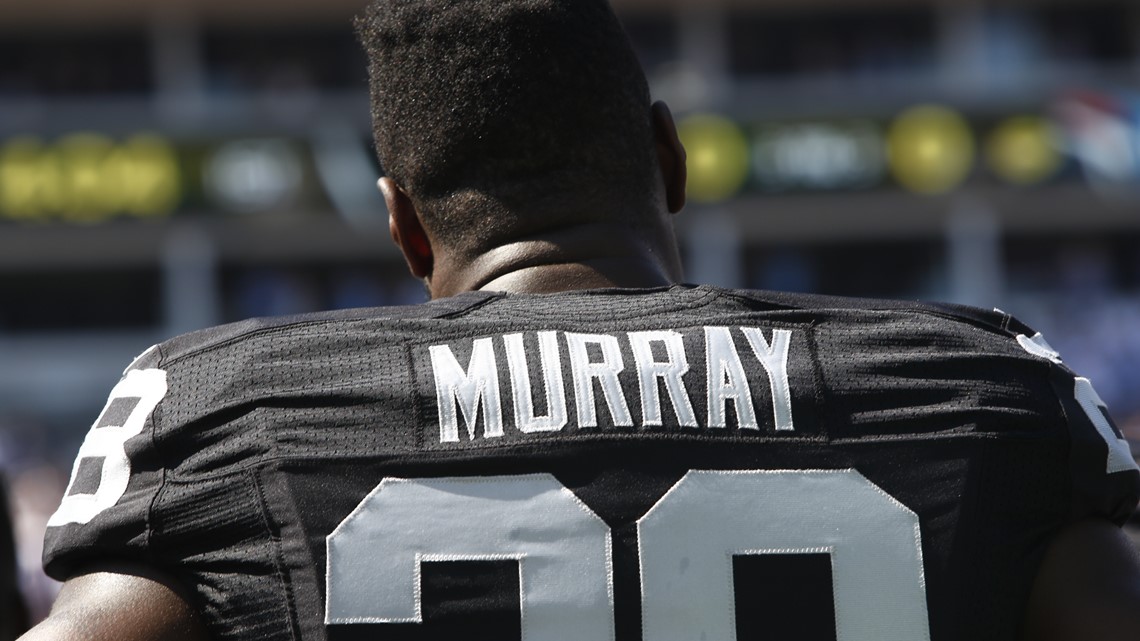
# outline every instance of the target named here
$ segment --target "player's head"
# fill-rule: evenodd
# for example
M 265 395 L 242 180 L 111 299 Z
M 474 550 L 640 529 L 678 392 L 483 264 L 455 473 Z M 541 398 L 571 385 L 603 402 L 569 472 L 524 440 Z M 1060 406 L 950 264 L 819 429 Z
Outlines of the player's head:
M 374 134 L 380 159 L 386 173 L 413 204 L 433 240 L 465 254 L 476 255 L 516 237 L 581 223 L 622 221 L 636 228 L 666 206 L 655 136 L 655 120 L 644 75 L 625 33 L 605 0 L 375 0 L 357 22 L 357 29 L 369 57 Z

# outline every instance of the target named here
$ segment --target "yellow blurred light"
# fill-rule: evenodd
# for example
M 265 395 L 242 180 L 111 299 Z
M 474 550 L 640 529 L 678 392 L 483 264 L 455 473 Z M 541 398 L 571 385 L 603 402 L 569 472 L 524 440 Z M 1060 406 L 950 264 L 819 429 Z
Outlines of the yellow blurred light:
M 125 211 L 140 217 L 151 217 L 167 215 L 177 207 L 182 197 L 181 174 L 176 152 L 165 140 L 155 135 L 142 134 L 133 137 L 126 142 L 122 149 L 126 161 L 124 181 L 126 196 L 123 204 Z
M 1043 182 L 1055 175 L 1062 165 L 1063 160 L 1059 150 L 1061 146 L 1060 135 L 1049 120 L 1036 116 L 1018 116 L 1003 121 L 988 137 L 986 145 L 987 164 L 993 172 L 1006 181 L 1019 185 L 1031 185 Z
M 106 218 L 117 209 L 122 187 L 117 181 L 107 180 L 105 170 L 114 146 L 112 139 L 97 134 L 79 133 L 65 137 L 58 142 L 57 149 L 63 171 L 62 189 L 65 199 L 62 214 L 67 219 L 78 222 L 97 222 Z
M 695 202 L 711 203 L 726 200 L 740 191 L 748 177 L 749 167 L 749 144 L 745 133 L 732 121 L 720 116 L 708 114 L 701 114 L 688 117 L 681 121 L 678 127 L 678 134 L 687 152 L 688 168 L 688 197 Z
M 19 220 L 37 220 L 47 212 L 58 208 L 60 201 L 59 179 L 60 173 L 57 160 L 39 139 L 34 137 L 17 137 L 6 142 L 0 152 L 0 214 L 6 217 Z
M 963 117 L 948 108 L 931 105 L 923 105 L 907 110 L 896 119 L 888 135 L 888 154 L 893 176 L 906 188 L 917 193 L 933 195 L 945 193 L 959 186 L 967 177 L 973 165 L 975 153 L 975 141 L 970 127 Z
M 137 135 L 120 144 L 101 134 L 77 133 L 63 138 L 50 146 L 33 137 L 21 137 L 10 140 L 0 148 L 0 216 L 24 221 L 60 219 L 89 223 L 100 222 L 121 214 L 149 217 L 168 215 L 177 207 L 182 197 L 181 177 L 176 152 L 169 143 L 154 135 Z

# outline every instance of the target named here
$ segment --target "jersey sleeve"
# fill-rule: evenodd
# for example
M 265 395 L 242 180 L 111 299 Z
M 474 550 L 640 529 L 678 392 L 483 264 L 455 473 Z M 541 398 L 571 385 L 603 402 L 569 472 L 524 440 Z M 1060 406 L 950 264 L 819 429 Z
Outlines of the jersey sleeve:
M 120 560 L 147 561 L 148 518 L 151 506 L 162 486 L 163 470 L 153 439 L 155 417 L 167 393 L 167 373 L 160 368 L 161 352 L 156 346 L 136 358 L 126 370 L 87 434 L 76 457 L 67 489 L 59 507 L 50 519 L 46 530 L 43 562 L 46 573 L 57 580 L 65 580 L 83 566 L 95 561 Z
M 1140 468 L 1134 458 L 1128 443 L 1114 423 L 1105 404 L 1096 392 L 1090 380 L 1076 375 L 1062 367 L 1056 367 L 1053 376 L 1053 383 L 1064 410 L 1068 425 L 1071 442 L 1069 461 L 1072 482 L 1073 518 L 1078 519 L 1093 516 L 1106 517 L 1121 526 L 1134 513 L 1140 500 Z
M 1096 392 L 1090 380 L 1075 374 L 1064 364 L 1060 356 L 1039 333 L 1031 337 L 1026 334 L 1018 335 L 1017 340 L 1026 351 L 1051 363 L 1050 382 L 1062 408 L 1070 442 L 1068 470 L 1071 482 L 1072 519 L 1103 517 L 1121 525 L 1134 513 L 1140 500 L 1140 469 L 1132 453 L 1128 442 L 1114 423 L 1104 402 Z

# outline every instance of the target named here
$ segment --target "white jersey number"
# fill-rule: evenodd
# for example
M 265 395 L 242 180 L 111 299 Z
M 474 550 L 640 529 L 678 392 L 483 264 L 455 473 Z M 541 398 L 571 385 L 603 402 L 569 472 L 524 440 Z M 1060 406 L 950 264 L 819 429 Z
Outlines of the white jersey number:
M 57 510 L 48 522 L 48 526 L 60 526 L 74 523 L 87 524 L 98 514 L 114 506 L 127 490 L 131 472 L 131 464 L 125 450 L 126 441 L 142 432 L 147 419 L 168 391 L 166 371 L 158 369 L 129 370 L 112 391 L 106 405 L 82 444 L 76 459 L 66 494 Z M 84 463 L 101 461 L 97 490 L 92 493 L 76 492 L 76 482 Z
M 524 639 L 550 641 L 569 638 L 613 639 L 611 551 L 608 526 L 568 490 L 549 475 L 532 476 L 412 480 L 386 479 L 327 538 L 328 566 L 326 623 L 370 623 L 423 622 L 420 601 L 420 565 L 423 561 L 516 559 L 519 563 L 522 615 L 526 623 Z
M 1073 394 L 1076 400 L 1099 435 L 1104 441 L 1108 448 L 1105 473 L 1110 474 L 1119 472 L 1134 471 L 1140 469 L 1132 454 L 1128 441 L 1116 434 L 1107 417 L 1107 407 L 1093 387 L 1089 379 L 1082 377 L 1075 377 Z M 1063 360 L 1058 352 L 1050 346 L 1040 332 L 1031 337 L 1018 334 L 1017 339 L 1020 346 L 1029 353 L 1057 364 L 1062 364 Z
M 1106 463 L 1106 474 L 1137 470 L 1138 466 L 1131 452 L 1130 446 L 1127 440 L 1116 435 L 1107 417 L 1107 409 L 1105 404 L 1093 387 L 1089 379 L 1081 377 L 1076 377 L 1074 393 L 1077 401 L 1097 431 L 1108 447 Z
M 918 516 L 854 470 L 831 471 L 690 471 L 637 522 L 641 573 L 643 632 L 646 641 L 693 640 L 734 641 L 735 629 L 732 564 L 733 556 L 811 552 L 831 554 L 837 637 L 846 641 L 912 641 L 929 639 Z M 419 581 L 421 561 L 518 559 L 523 641 L 557 640 L 610 641 L 614 638 L 613 575 L 609 526 L 551 475 L 383 481 L 327 538 L 327 624 L 421 622 Z

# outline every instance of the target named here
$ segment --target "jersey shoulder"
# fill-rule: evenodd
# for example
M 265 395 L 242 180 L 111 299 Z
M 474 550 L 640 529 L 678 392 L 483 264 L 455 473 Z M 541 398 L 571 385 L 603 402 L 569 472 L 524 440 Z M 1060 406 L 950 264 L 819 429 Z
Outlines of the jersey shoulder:
M 205 352 L 256 339 L 265 335 L 288 335 L 292 333 L 310 334 L 321 331 L 336 332 L 340 326 L 366 322 L 379 323 L 390 321 L 439 319 L 462 314 L 495 298 L 494 294 L 470 292 L 452 297 L 413 305 L 348 309 L 286 316 L 254 318 L 186 333 L 169 339 L 151 348 L 153 354 L 148 351 L 142 355 L 158 357 L 166 364 Z
M 1045 337 L 1023 321 L 999 309 L 988 310 L 961 305 L 747 291 L 735 291 L 731 294 L 754 305 L 776 306 L 836 319 L 848 327 L 829 338 L 821 332 L 821 343 L 831 342 L 831 353 L 848 365 L 837 378 L 848 375 L 862 411 L 870 411 L 877 421 L 893 417 L 907 422 L 942 404 L 942 416 L 960 415 L 968 406 L 960 401 L 972 399 L 969 409 L 978 416 L 997 419 L 974 426 L 987 434 L 1023 439 L 1056 439 L 1068 450 L 1068 470 L 1057 470 L 1069 479 L 1072 519 L 1100 516 L 1121 524 L 1135 511 L 1140 500 L 1140 470 L 1131 449 L 1090 380 L 1071 370 Z M 872 371 L 858 369 L 870 362 Z
M 460 314 L 486 302 L 492 295 L 475 293 L 412 306 L 353 309 L 286 317 L 254 319 L 179 336 L 156 347 L 148 358 L 167 377 L 169 389 L 155 424 L 155 440 L 166 454 L 168 467 L 178 474 L 218 473 L 232 465 L 250 465 L 266 455 L 280 455 L 280 443 L 316 447 L 348 447 L 350 451 L 380 444 L 367 439 L 350 444 L 315 441 L 344 431 L 330 428 L 347 426 L 364 414 L 379 410 L 404 415 L 399 406 L 411 390 L 406 345 L 441 324 L 437 320 Z M 390 403 L 392 407 L 376 408 L 376 403 Z
M 80 565 L 100 555 L 145 563 L 152 553 L 150 544 L 160 508 L 175 499 L 207 505 L 211 485 L 238 476 L 274 457 L 296 451 L 312 453 L 331 449 L 349 452 L 400 446 L 399 429 L 367 429 L 374 405 L 390 404 L 394 425 L 409 422 L 403 396 L 375 394 L 379 385 L 392 384 L 398 389 L 409 375 L 394 327 L 404 320 L 441 318 L 480 304 L 488 296 L 472 295 L 417 306 L 350 310 L 300 316 L 250 320 L 182 335 L 151 347 L 132 361 L 91 426 L 76 457 L 65 498 L 49 522 L 45 540 L 45 570 L 56 579 L 65 579 Z M 224 511 L 228 507 L 216 504 L 211 510 Z
M 760 308 L 835 314 L 845 318 L 889 313 L 927 317 L 933 322 L 970 325 L 987 332 L 1014 335 L 1021 333 L 1036 334 L 1030 327 L 1012 315 L 998 309 L 985 309 L 972 306 L 943 302 L 851 297 L 761 290 L 734 290 L 722 290 L 724 294 L 745 304 Z

